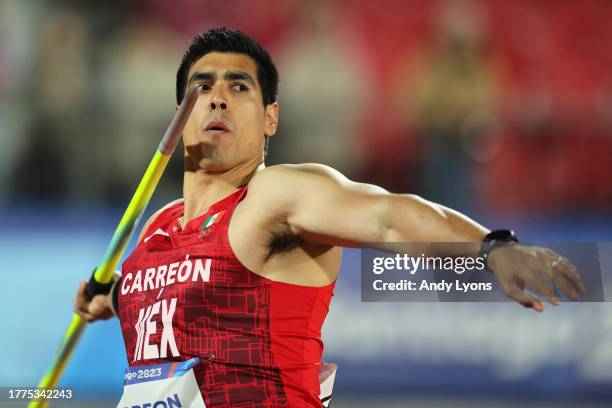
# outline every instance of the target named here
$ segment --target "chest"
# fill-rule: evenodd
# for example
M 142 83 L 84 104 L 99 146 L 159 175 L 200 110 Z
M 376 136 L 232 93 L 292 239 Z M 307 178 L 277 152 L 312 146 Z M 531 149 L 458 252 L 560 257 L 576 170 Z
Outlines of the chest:
M 236 257 L 227 238 L 227 223 L 213 222 L 207 216 L 197 226 L 181 231 L 174 222 L 164 228 L 160 227 L 148 233 L 124 263 L 121 270 L 123 275 L 120 296 L 129 297 L 138 302 L 148 301 L 159 296 L 161 292 L 192 291 L 203 293 L 215 287 L 241 285 L 252 283 L 252 277 Z

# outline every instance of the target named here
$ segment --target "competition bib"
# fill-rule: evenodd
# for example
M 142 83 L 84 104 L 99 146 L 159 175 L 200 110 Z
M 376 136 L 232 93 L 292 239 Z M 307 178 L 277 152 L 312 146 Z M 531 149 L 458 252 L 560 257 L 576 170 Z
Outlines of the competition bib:
M 125 372 L 124 391 L 117 408 L 140 408 L 159 407 L 171 408 L 175 407 L 190 408 L 206 408 L 193 372 L 193 367 L 199 363 L 199 358 L 194 358 L 187 361 L 155 365 L 128 367 Z
M 326 408 L 330 406 L 332 395 L 332 391 L 336 373 L 337 369 L 337 365 L 333 363 L 322 362 L 319 375 L 320 389 L 320 395 L 319 397 L 324 408 Z

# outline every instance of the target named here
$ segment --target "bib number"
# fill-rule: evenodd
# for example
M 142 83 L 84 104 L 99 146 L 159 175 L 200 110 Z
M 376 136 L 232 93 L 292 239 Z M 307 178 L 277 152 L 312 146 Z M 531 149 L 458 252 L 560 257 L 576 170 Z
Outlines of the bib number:
M 125 372 L 124 391 L 117 408 L 206 408 L 194 374 L 193 367 L 199 363 L 199 358 L 194 358 L 187 361 L 155 365 L 128 367 Z

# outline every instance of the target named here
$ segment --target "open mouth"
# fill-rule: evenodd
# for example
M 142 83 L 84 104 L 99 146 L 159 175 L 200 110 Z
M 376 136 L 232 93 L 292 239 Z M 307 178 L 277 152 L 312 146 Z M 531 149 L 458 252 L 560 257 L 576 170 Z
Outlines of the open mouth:
M 206 126 L 205 131 L 214 134 L 220 134 L 229 132 L 229 130 L 227 126 L 224 122 L 220 121 L 214 121 L 212 122 L 211 122 Z

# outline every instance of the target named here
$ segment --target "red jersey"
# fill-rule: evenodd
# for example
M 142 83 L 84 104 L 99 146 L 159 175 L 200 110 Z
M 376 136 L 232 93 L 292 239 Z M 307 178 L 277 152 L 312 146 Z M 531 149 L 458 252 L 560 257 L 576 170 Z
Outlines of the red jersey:
M 212 205 L 206 213 L 188 222 L 182 231 L 178 221 L 183 214 L 183 202 L 177 203 L 161 212 L 146 231 L 144 237 L 124 263 L 118 296 L 119 315 L 129 366 L 156 364 L 199 357 L 201 361 L 194 370 L 206 407 L 322 407 L 319 398 L 319 372 L 323 348 L 321 328 L 328 311 L 335 283 L 320 287 L 310 287 L 273 281 L 252 272 L 238 261 L 229 243 L 228 226 L 234 210 L 247 193 L 247 185 Z

